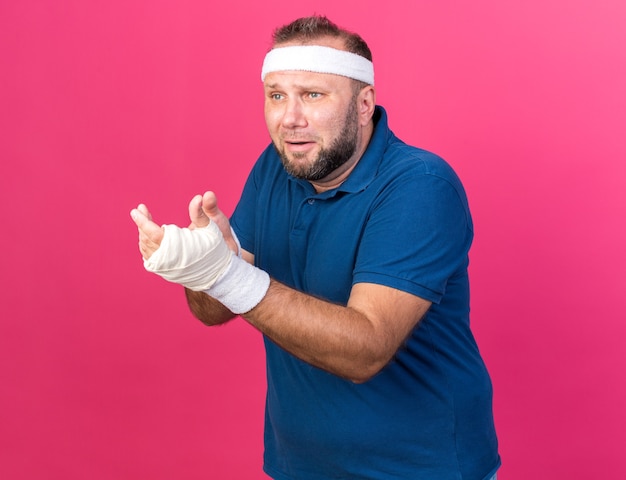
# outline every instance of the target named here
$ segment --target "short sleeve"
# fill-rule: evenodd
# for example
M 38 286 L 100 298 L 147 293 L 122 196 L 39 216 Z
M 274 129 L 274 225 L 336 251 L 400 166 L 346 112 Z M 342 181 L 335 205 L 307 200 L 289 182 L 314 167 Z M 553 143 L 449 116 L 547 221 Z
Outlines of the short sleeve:
M 436 303 L 440 301 L 445 292 L 448 279 L 458 271 L 465 271 L 468 263 L 468 253 L 473 237 L 473 229 L 466 198 L 459 185 L 441 176 L 429 174 L 414 174 L 404 176 L 383 190 L 373 206 L 359 248 L 353 279 L 353 283 L 365 282 L 382 284 L 411 293 Z

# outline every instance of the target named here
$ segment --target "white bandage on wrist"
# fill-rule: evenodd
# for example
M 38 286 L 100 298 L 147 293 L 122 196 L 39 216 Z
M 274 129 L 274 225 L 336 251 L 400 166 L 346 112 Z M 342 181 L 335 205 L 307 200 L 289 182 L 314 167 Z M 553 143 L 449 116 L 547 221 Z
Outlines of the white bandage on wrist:
M 236 314 L 243 314 L 248 312 L 258 305 L 265 296 L 270 284 L 270 277 L 266 272 L 248 263 L 243 259 L 233 256 L 232 260 L 226 270 L 212 287 L 204 291 L 205 293 L 219 301 L 231 311 Z
M 274 48 L 267 53 L 262 66 L 261 78 L 263 82 L 267 74 L 278 71 L 307 71 L 311 72 L 335 74 L 361 81 L 370 85 L 374 85 L 374 72 L 373 63 L 366 58 L 354 53 L 329 47 L 316 45 L 298 45 Z
M 209 226 L 192 230 L 171 225 L 163 225 L 164 236 L 158 249 L 143 263 L 146 270 L 157 274 L 167 280 L 184 286 L 195 291 L 202 291 L 219 301 L 233 313 L 240 314 L 250 311 L 263 299 L 269 287 L 270 279 L 266 272 L 253 266 L 240 258 L 241 252 L 240 245 L 236 235 L 232 233 L 239 250 L 237 256 L 229 249 L 217 225 L 211 221 Z

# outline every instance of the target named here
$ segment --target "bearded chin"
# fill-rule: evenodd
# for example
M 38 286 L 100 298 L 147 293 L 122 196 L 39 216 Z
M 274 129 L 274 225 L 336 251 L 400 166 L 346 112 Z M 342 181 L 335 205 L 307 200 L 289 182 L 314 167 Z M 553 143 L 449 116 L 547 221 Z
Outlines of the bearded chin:
M 274 146 L 281 159 L 284 168 L 286 172 L 294 177 L 310 181 L 318 181 L 326 177 L 343 165 L 353 156 L 356 150 L 358 129 L 357 125 L 356 110 L 353 106 L 347 113 L 343 128 L 340 134 L 334 141 L 328 149 L 322 148 L 313 162 L 307 165 L 298 165 L 290 160 L 283 149 L 279 149 L 274 143 Z M 305 158 L 306 154 L 299 153 L 292 154 L 295 160 Z
M 312 181 L 318 181 L 328 176 L 335 170 L 345 164 L 352 156 L 356 149 L 356 137 L 348 142 L 342 142 L 338 138 L 329 149 L 322 149 L 313 163 L 306 165 L 297 165 L 290 161 L 284 153 L 280 153 L 281 160 L 287 173 L 297 178 Z M 306 155 L 300 154 L 295 154 L 294 159 L 302 158 Z

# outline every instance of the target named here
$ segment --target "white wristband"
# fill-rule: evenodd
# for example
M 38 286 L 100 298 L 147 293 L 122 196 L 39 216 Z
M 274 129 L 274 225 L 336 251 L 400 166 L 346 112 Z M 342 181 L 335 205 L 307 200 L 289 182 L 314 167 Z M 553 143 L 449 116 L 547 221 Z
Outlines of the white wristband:
M 232 312 L 239 315 L 248 312 L 258 305 L 266 294 L 270 283 L 270 277 L 266 272 L 250 264 L 239 257 L 233 256 L 229 265 L 214 284 L 209 289 L 203 290 L 206 294 L 216 299 Z

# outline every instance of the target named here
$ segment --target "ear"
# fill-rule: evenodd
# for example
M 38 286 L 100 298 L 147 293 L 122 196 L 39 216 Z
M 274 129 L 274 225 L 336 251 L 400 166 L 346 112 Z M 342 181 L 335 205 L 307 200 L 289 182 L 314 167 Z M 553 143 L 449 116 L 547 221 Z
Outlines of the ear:
M 361 126 L 366 126 L 371 120 L 375 110 L 376 100 L 376 95 L 374 87 L 375 86 L 369 85 L 361 89 L 357 98 L 357 104 L 360 122 Z

